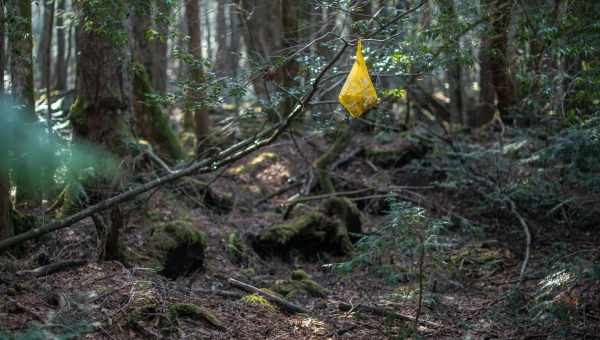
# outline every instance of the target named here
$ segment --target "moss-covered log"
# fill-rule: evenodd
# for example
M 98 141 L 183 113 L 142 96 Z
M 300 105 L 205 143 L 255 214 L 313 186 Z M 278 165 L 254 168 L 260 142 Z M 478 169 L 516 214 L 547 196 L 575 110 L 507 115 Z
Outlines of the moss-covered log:
M 200 231 L 195 229 L 191 223 L 186 221 L 172 221 L 155 226 L 147 243 L 146 248 L 152 261 L 151 265 L 159 270 L 160 274 L 172 279 L 182 276 L 188 275 L 196 271 L 204 268 L 204 262 L 207 239 L 206 235 Z

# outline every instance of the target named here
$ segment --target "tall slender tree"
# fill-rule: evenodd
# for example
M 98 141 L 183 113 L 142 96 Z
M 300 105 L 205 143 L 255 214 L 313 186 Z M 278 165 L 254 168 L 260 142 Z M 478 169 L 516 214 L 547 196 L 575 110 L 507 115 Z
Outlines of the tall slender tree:
M 26 124 L 33 124 L 37 119 L 35 112 L 33 60 L 32 53 L 33 49 L 32 32 L 32 21 L 31 0 L 10 0 L 6 2 L 7 7 L 10 31 L 8 35 L 10 62 L 11 88 L 12 94 L 21 104 L 20 116 Z M 17 195 L 16 200 L 18 204 L 25 203 L 36 203 L 40 197 L 39 184 L 35 182 L 39 175 L 32 164 L 33 160 L 30 154 L 24 150 L 16 150 L 20 155 L 21 162 L 18 169 L 15 173 L 15 180 L 17 188 Z
M 164 111 L 158 102 L 150 100 L 150 96 L 156 92 L 155 86 L 164 86 L 160 83 L 166 79 L 166 66 L 162 54 L 157 53 L 159 41 L 167 37 L 159 35 L 150 35 L 149 32 L 157 32 L 157 21 L 161 19 L 157 7 L 150 3 L 135 5 L 132 17 L 133 38 L 135 47 L 133 51 L 133 59 L 135 66 L 133 72 L 133 86 L 135 122 L 136 130 L 140 135 L 152 143 L 158 150 L 160 154 L 172 161 L 184 158 L 185 154 L 171 126 L 168 115 Z M 161 79 L 155 82 L 155 77 Z
M 511 110 L 514 104 L 514 100 L 515 90 L 509 68 L 508 32 L 511 19 L 511 15 L 513 3 L 511 0 L 483 0 L 482 5 L 483 9 L 490 21 L 490 38 L 489 43 L 490 51 L 490 72 L 497 99 L 497 106 L 503 119 L 511 120 Z
M 66 52 L 66 33 L 65 26 L 66 0 L 58 0 L 57 4 L 56 23 L 56 36 L 57 54 L 55 60 L 54 72 L 55 78 L 55 89 L 58 91 L 65 91 L 67 87 L 67 75 Z
M 300 40 L 300 28 L 299 24 L 300 18 L 300 10 L 301 8 L 299 2 L 295 0 L 282 0 L 282 16 L 283 37 L 282 46 L 288 55 L 294 53 Z M 283 66 L 282 73 L 282 84 L 284 88 L 291 89 L 299 85 L 296 79 L 300 66 L 296 60 L 292 58 Z M 286 113 L 291 111 L 296 104 L 296 99 L 288 94 L 283 94 L 284 98 L 281 106 L 280 104 L 280 112 L 285 115 Z
M 192 83 L 188 92 L 188 103 L 187 114 L 194 116 L 194 129 L 197 141 L 197 154 L 203 153 L 203 147 L 207 145 L 211 124 L 209 114 L 209 110 L 203 105 L 204 95 L 198 88 L 205 78 L 202 62 L 202 49 L 201 40 L 200 19 L 199 0 L 185 0 L 185 10 L 187 29 L 189 37 L 188 49 L 189 54 L 197 61 L 192 65 L 191 76 Z
M 6 61 L 5 44 L 6 40 L 5 9 L 5 1 L 0 1 L 0 97 L 4 95 L 4 77 L 6 66 Z
M 172 5 L 170 0 L 156 0 L 157 4 L 157 9 L 154 16 L 156 29 L 159 36 L 152 40 L 151 43 L 153 47 L 153 53 L 155 57 L 155 62 L 152 70 L 149 70 L 152 79 L 152 83 L 154 90 L 161 94 L 165 94 L 167 92 L 168 78 L 167 74 L 168 62 L 168 41 L 170 32 L 169 28 L 171 21 L 170 19 L 172 10 Z
M 12 207 L 10 199 L 10 191 L 9 170 L 6 164 L 6 153 L 5 151 L 4 156 L 0 157 L 0 240 L 4 239 L 13 235 L 13 228 L 11 215 Z M 5 32 L 5 5 L 4 1 L 0 1 L 0 102 L 4 96 L 4 73 L 6 61 L 4 52 Z
M 462 66 L 459 60 L 460 48 L 460 38 L 452 34 L 452 27 L 459 27 L 458 19 L 455 8 L 454 0 L 438 0 L 441 13 L 441 18 L 443 25 L 447 27 L 442 35 L 444 39 L 449 44 L 448 53 L 449 62 L 447 68 L 446 75 L 449 87 L 450 108 L 451 116 L 451 122 L 455 124 L 461 124 L 463 120 L 462 70 Z

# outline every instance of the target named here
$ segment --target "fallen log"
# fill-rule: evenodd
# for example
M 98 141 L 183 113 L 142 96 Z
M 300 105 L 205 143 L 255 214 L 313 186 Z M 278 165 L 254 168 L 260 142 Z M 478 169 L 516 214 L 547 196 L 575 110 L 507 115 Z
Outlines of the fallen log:
M 29 275 L 35 277 L 40 277 L 48 275 L 65 270 L 75 268 L 87 264 L 88 262 L 84 260 L 69 260 L 67 261 L 63 261 L 43 266 L 30 270 L 23 270 L 16 273 L 19 276 L 24 276 Z
M 406 321 L 415 322 L 416 318 L 414 317 L 402 314 L 385 307 L 380 306 L 376 306 L 366 305 L 361 304 L 354 306 L 344 303 L 340 303 L 337 308 L 344 312 L 353 311 L 358 311 L 372 314 L 380 316 L 389 316 L 397 318 Z M 446 327 L 440 324 L 429 321 L 419 319 L 418 321 L 421 325 L 437 328 L 443 328 Z

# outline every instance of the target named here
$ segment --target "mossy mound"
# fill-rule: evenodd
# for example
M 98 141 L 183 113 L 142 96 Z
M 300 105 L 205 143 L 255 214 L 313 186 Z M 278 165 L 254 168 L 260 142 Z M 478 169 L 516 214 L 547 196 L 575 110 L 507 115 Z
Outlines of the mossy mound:
M 324 298 L 331 292 L 321 286 L 310 277 L 307 273 L 302 270 L 296 270 L 292 272 L 291 280 L 280 280 L 276 281 L 272 288 L 272 290 L 288 299 L 292 299 L 301 294 L 308 295 L 308 296 Z
M 183 275 L 188 275 L 195 271 L 204 267 L 204 255 L 207 244 L 207 238 L 205 234 L 193 228 L 191 222 L 179 220 L 163 223 L 154 227 L 146 247 L 151 250 L 150 256 L 153 260 L 153 265 L 160 269 L 160 274 L 170 278 L 176 278 Z
M 173 322 L 181 318 L 190 318 L 190 319 L 203 321 L 219 329 L 225 329 L 223 322 L 218 319 L 214 314 L 207 310 L 197 305 L 193 304 L 181 304 L 173 304 L 168 307 L 168 313 L 169 317 Z
M 338 219 L 329 217 L 322 213 L 314 211 L 300 216 L 286 223 L 278 224 L 272 226 L 262 231 L 258 236 L 254 237 L 251 243 L 253 247 L 260 256 L 277 256 L 283 258 L 289 258 L 290 252 L 295 251 L 307 258 L 314 258 L 317 254 L 325 252 L 337 255 L 344 255 L 349 254 L 352 250 L 352 244 L 350 240 L 346 226 Z
M 363 217 L 356 205 L 347 198 L 334 197 L 325 201 L 317 210 L 309 211 L 285 223 L 274 225 L 262 231 L 259 235 L 254 237 L 251 241 L 252 246 L 260 256 L 278 256 L 285 259 L 293 252 L 297 252 L 309 259 L 314 258 L 319 254 L 324 253 L 335 255 L 346 255 L 352 252 L 352 240 L 351 234 L 361 234 Z

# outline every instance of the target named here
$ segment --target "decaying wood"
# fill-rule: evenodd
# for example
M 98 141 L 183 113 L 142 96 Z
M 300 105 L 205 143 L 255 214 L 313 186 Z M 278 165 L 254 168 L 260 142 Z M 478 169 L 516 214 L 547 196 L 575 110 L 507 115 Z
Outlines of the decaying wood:
M 282 298 L 272 294 L 248 284 L 237 280 L 232 278 L 228 278 L 228 283 L 235 287 L 250 293 L 254 293 L 263 297 L 272 302 L 276 304 L 283 309 L 291 313 L 300 313 L 309 314 L 310 312 L 306 309 L 298 305 L 292 303 Z
M 339 303 L 338 308 L 342 311 L 356 311 L 368 313 L 380 316 L 389 316 L 397 318 L 406 321 L 415 322 L 417 318 L 402 314 L 385 307 L 380 306 L 364 305 L 362 304 L 354 306 L 344 303 Z M 425 326 L 437 328 L 443 328 L 446 327 L 440 324 L 429 321 L 423 320 L 418 320 L 418 323 Z
M 24 276 L 29 275 L 35 277 L 40 277 L 48 275 L 65 270 L 75 268 L 87 264 L 87 261 L 83 260 L 70 260 L 54 263 L 36 268 L 31 270 L 26 270 L 18 271 L 16 274 L 20 276 Z
M 216 295 L 227 298 L 241 299 L 244 295 L 236 292 L 224 290 L 212 289 L 194 289 L 193 291 L 194 293 L 203 294 L 207 294 Z

